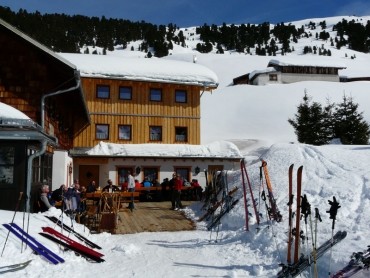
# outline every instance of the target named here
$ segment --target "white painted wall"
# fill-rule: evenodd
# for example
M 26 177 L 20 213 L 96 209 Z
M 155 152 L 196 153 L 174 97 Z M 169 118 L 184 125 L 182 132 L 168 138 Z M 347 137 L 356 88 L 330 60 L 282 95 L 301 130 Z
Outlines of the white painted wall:
M 289 73 L 285 73 L 281 75 L 281 83 L 292 83 L 302 81 L 324 81 L 335 82 L 339 82 L 339 77 L 338 75 L 320 74 L 299 74 Z
M 55 190 L 61 186 L 59 185 L 66 184 L 67 180 L 68 165 L 72 162 L 72 158 L 68 156 L 68 152 L 66 151 L 55 151 L 53 157 L 53 167 L 52 172 L 53 170 L 52 179 L 51 190 Z
M 159 181 L 160 183 L 166 178 L 171 179 L 174 171 L 175 167 L 192 167 L 192 173 L 190 179 L 197 179 L 202 187 L 205 187 L 206 183 L 206 179 L 204 169 L 208 169 L 208 165 L 223 165 L 225 170 L 240 170 L 240 163 L 226 160 L 214 159 L 206 159 L 202 158 L 196 159 L 179 159 L 143 158 L 109 158 L 107 164 L 99 164 L 99 181 L 96 181 L 100 187 L 104 187 L 107 183 L 107 179 L 111 179 L 114 183 L 118 178 L 117 167 L 130 167 L 135 168 L 139 166 L 142 170 L 145 167 L 156 167 L 160 166 Z M 78 174 L 79 164 L 74 164 L 74 176 L 78 178 L 79 172 Z M 143 171 L 137 176 L 133 176 L 141 182 L 143 178 Z M 194 171 L 196 167 L 200 167 L 200 173 L 196 175 Z M 87 163 L 82 165 L 88 165 Z M 95 162 L 93 165 L 97 165 Z

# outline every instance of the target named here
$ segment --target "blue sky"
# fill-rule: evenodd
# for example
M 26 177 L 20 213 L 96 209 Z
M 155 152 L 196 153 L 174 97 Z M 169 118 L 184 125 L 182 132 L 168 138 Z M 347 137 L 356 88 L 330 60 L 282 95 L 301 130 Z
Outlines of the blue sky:
M 1 6 L 6 6 L 16 12 L 21 8 L 31 12 L 38 11 L 42 13 L 63 13 L 71 15 L 78 14 L 89 16 L 104 16 L 108 18 L 118 18 L 127 19 L 133 21 L 144 21 L 155 24 L 164 24 L 173 23 L 180 27 L 184 27 L 199 26 L 205 23 L 209 25 L 214 24 L 219 25 L 223 23 L 231 24 L 250 23 L 261 23 L 265 22 L 276 23 L 312 18 L 347 15 L 370 15 L 370 0 L 364 0 L 265 0 L 261 1 L 235 0 L 222 1 L 218 0 L 153 0 L 149 1 L 145 0 L 101 0 L 0 0 Z

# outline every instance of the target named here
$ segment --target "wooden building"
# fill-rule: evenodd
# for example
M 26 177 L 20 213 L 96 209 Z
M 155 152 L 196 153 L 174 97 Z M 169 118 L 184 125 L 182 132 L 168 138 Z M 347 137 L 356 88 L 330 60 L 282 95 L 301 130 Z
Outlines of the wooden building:
M 8 105 L 22 112 L 31 120 L 27 123 L 36 123 L 26 126 L 22 123 L 12 126 L 5 114 L 1 118 L 0 132 L 4 135 L 0 138 L 0 152 L 15 148 L 17 152 L 17 167 L 13 168 L 13 178 L 11 183 L 0 181 L 0 209 L 14 209 L 14 205 L 20 191 L 26 192 L 29 182 L 32 187 L 32 193 L 36 191 L 38 185 L 45 181 L 50 184 L 52 177 L 52 167 L 53 153 L 55 148 L 68 150 L 72 147 L 74 136 L 89 123 L 89 116 L 80 84 L 78 71 L 75 66 L 52 51 L 0 19 L 0 102 Z M 33 136 L 24 135 L 20 141 L 20 128 L 23 132 L 33 130 Z M 41 150 L 43 142 L 46 142 L 45 150 L 37 156 L 31 156 Z M 27 182 L 27 176 L 32 170 L 31 181 Z M 28 167 L 27 162 L 32 158 L 32 167 Z M 0 168 L 6 166 L 0 164 Z
M 193 63 L 161 59 L 127 58 L 105 55 L 67 54 L 62 52 L 61 56 L 76 65 L 81 75 L 82 86 L 91 119 L 91 125 L 87 127 L 74 138 L 74 147 L 68 152 L 73 158 L 73 171 L 75 178 L 79 178 L 80 184 L 85 186 L 93 180 L 103 187 L 109 178 L 117 184 L 122 184 L 125 180 L 128 171 L 135 174 L 136 179 L 141 181 L 146 177 L 152 180 L 161 181 L 165 178 L 171 178 L 173 172 L 178 172 L 186 179 L 200 178 L 205 186 L 205 178 L 199 169 L 233 169 L 240 158 L 239 152 L 231 158 L 226 154 L 214 154 L 206 153 L 202 156 L 194 155 L 200 143 L 201 138 L 200 129 L 200 99 L 202 94 L 213 89 L 217 88 L 217 76 L 210 70 L 200 65 Z M 118 147 L 124 148 L 125 152 L 117 153 L 91 153 L 92 149 L 103 143 L 107 148 Z M 160 156 L 156 150 L 162 147 L 167 148 Z M 189 150 L 185 155 L 182 151 L 184 146 Z M 145 152 L 139 151 L 132 151 L 133 148 L 146 150 Z M 171 152 L 174 147 L 178 151 Z

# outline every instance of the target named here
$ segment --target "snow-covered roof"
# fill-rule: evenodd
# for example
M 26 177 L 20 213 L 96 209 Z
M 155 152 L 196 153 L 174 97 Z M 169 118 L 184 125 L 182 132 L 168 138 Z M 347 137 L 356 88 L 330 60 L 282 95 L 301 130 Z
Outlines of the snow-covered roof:
M 35 122 L 22 112 L 13 107 L 1 102 L 0 103 L 0 126 L 5 127 L 28 127 L 36 129 L 40 129 L 40 127 Z
M 223 158 L 238 159 L 242 157 L 241 153 L 235 144 L 225 141 L 218 141 L 205 145 L 197 145 L 175 144 L 118 144 L 101 142 L 91 149 L 86 152 L 87 155 L 92 156 L 113 156 L 136 157 L 158 157 L 195 158 L 199 157 L 206 158 Z
M 75 65 L 80 72 L 82 77 L 108 78 L 117 79 L 154 82 L 160 82 L 193 85 L 204 86 L 214 88 L 218 87 L 218 77 L 214 72 L 205 66 L 189 62 L 178 61 L 154 58 L 132 58 L 109 55 L 79 54 L 64 53 L 60 53 L 61 56 Z
M 273 67 L 267 67 L 266 69 L 260 70 L 256 70 L 252 71 L 249 75 L 249 80 L 251 80 L 256 76 L 260 74 L 268 73 L 272 72 L 276 72 L 276 69 Z
M 346 65 L 339 63 L 334 59 L 332 59 L 329 57 L 319 56 L 321 57 L 314 57 L 310 55 L 306 55 L 306 57 L 301 58 L 303 59 L 299 59 L 292 57 L 286 57 L 279 59 L 271 59 L 268 64 L 268 67 L 273 66 L 302 66 L 319 67 L 323 67 L 342 68 L 340 69 L 346 68 Z
M 0 103 L 0 140 L 25 140 L 23 141 L 33 140 L 42 141 L 46 140 L 50 144 L 57 145 L 57 141 L 55 137 L 49 135 L 43 132 L 42 128 L 35 122 L 23 113 L 15 108 L 1 102 Z
M 0 118 L 17 119 L 22 119 L 29 120 L 30 118 L 22 112 L 13 107 L 1 102 L 0 103 Z

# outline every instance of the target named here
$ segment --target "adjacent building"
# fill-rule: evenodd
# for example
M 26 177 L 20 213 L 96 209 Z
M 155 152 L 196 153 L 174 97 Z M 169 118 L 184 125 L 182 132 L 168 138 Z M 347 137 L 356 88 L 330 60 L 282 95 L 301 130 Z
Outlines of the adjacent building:
M 237 77 L 233 81 L 234 85 L 239 84 L 261 85 L 274 84 L 286 84 L 304 81 L 321 81 L 338 82 L 340 81 L 339 74 L 339 70 L 345 69 L 345 66 L 332 61 L 330 58 L 324 57 L 319 59 L 310 57 L 306 59 L 299 59 L 299 60 L 288 57 L 283 57 L 280 59 L 273 59 L 269 61 L 266 69 L 253 71 L 250 73 Z

